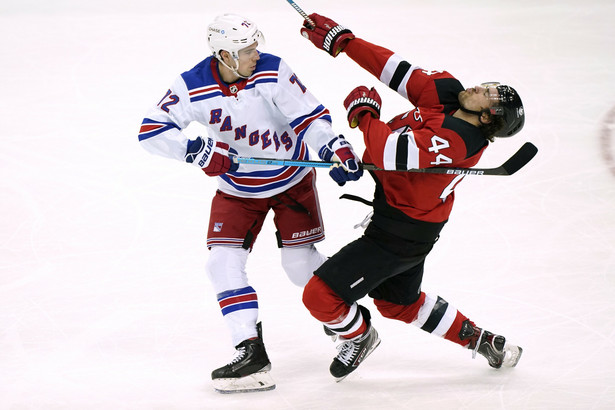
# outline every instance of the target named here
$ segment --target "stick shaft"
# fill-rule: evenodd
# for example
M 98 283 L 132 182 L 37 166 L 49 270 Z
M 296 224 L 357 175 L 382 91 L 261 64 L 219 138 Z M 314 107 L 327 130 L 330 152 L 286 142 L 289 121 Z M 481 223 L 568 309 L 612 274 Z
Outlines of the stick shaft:
M 288 3 L 313 27 L 317 27 L 316 26 L 314 22 L 293 0 L 287 0 Z
M 361 165 L 364 170 L 369 170 L 393 172 L 404 172 L 425 173 L 459 175 L 512 175 L 528 163 L 537 154 L 537 148 L 532 144 L 527 142 L 512 156 L 502 165 L 495 168 L 471 168 L 449 167 L 436 167 L 401 170 L 385 170 L 369 163 L 362 163 Z M 236 163 L 243 164 L 284 166 L 308 167 L 319 168 L 329 168 L 343 165 L 338 162 L 334 162 L 303 160 L 260 158 L 232 156 L 232 160 Z

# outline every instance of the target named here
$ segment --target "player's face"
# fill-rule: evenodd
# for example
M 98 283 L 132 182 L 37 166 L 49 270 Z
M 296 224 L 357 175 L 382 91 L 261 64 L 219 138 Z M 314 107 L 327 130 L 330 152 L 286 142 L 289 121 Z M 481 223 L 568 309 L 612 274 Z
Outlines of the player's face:
M 238 54 L 239 58 L 238 63 L 238 71 L 242 76 L 247 77 L 251 76 L 254 71 L 256 67 L 256 63 L 260 58 L 259 54 L 257 50 L 258 42 L 255 42 L 254 44 L 243 49 L 239 50 Z
M 480 111 L 488 108 L 496 102 L 499 101 L 499 94 L 495 84 L 483 84 L 482 85 L 467 89 L 463 91 L 459 94 L 459 100 L 461 105 L 466 109 L 474 111 Z

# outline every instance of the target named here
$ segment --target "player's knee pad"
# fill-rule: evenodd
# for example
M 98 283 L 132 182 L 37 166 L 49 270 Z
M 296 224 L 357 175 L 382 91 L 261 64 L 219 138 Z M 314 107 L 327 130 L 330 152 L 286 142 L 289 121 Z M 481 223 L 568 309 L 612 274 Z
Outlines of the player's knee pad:
M 324 289 L 323 285 L 326 284 L 319 278 L 314 276 L 314 279 L 309 281 L 305 286 L 303 293 L 302 300 L 306 308 L 310 311 L 316 307 L 321 299 L 320 294 Z
M 292 283 L 303 288 L 313 275 L 313 272 L 326 260 L 326 256 L 320 254 L 314 245 L 307 245 L 309 246 L 295 247 L 291 248 L 285 247 L 281 249 L 281 263 L 284 270 Z
M 386 318 L 394 319 L 409 323 L 413 322 L 416 318 L 420 309 L 424 302 L 425 298 L 425 294 L 422 292 L 418 299 L 418 300 L 410 305 L 401 305 L 378 299 L 374 299 L 374 303 L 381 315 Z
M 303 297 L 303 302 L 305 306 L 315 318 L 323 322 L 327 322 L 335 319 L 340 316 L 340 312 L 348 310 L 348 306 L 320 277 L 314 276 L 304 288 Z
M 239 289 L 248 286 L 247 275 L 245 269 L 249 251 L 243 248 L 239 248 L 220 246 L 212 246 L 206 266 L 207 273 L 216 293 L 234 289 Z

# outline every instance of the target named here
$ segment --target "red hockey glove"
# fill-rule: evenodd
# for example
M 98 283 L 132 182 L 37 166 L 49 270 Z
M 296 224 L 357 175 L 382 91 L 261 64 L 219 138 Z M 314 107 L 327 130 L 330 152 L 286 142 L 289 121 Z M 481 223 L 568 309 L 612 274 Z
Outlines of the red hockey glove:
M 229 154 L 235 155 L 238 153 L 227 144 L 222 142 L 217 142 L 210 138 L 204 139 L 200 137 L 193 141 L 191 139 L 188 143 L 187 152 L 185 156 L 185 161 L 200 167 L 208 176 L 217 176 L 237 170 L 239 164 L 234 162 L 229 156 Z
M 316 26 L 312 27 L 308 21 L 304 19 L 303 27 L 300 31 L 303 36 L 308 39 L 317 47 L 327 52 L 335 58 L 344 48 L 349 40 L 354 38 L 353 33 L 348 29 L 338 24 L 329 18 L 314 13 L 309 16 Z
M 356 181 L 362 176 L 363 170 L 360 164 L 360 159 L 355 153 L 350 143 L 342 135 L 333 138 L 325 145 L 320 149 L 318 154 L 321 159 L 328 162 L 332 162 L 335 155 L 343 165 L 341 166 L 332 167 L 329 172 L 330 176 L 339 186 L 343 186 L 348 181 Z
M 371 90 L 364 86 L 360 86 L 353 89 L 344 101 L 344 107 L 346 108 L 348 121 L 351 128 L 356 128 L 359 123 L 360 117 L 369 112 L 376 119 L 380 118 L 380 112 L 382 101 L 377 91 L 372 86 Z

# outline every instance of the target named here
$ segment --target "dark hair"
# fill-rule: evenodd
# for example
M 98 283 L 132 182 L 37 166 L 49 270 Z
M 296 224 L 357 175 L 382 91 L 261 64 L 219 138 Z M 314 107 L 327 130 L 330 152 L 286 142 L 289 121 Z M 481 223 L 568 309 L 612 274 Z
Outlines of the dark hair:
M 487 123 L 482 123 L 479 128 L 483 136 L 487 139 L 493 142 L 496 133 L 504 128 L 506 124 L 503 116 L 497 115 L 488 114 L 491 122 Z

